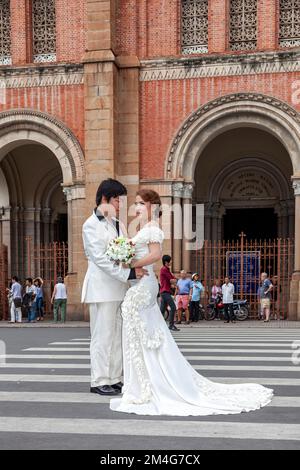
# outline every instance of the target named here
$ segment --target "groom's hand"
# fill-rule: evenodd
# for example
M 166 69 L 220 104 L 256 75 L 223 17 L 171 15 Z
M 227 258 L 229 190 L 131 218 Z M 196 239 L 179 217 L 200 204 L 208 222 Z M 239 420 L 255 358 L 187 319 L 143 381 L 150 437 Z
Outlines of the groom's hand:
M 148 271 L 146 269 L 142 268 L 135 268 L 136 277 L 137 279 L 141 279 L 144 275 L 149 275 Z

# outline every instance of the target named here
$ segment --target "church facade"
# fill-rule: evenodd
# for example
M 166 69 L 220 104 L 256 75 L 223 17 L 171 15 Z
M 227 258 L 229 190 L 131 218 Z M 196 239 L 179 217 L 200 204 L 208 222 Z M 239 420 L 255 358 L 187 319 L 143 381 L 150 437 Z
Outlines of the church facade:
M 300 2 L 295 0 L 110 0 L 9 0 L 1 2 L 0 83 L 0 175 L 1 241 L 8 249 L 8 274 L 30 275 L 26 263 L 26 238 L 31 237 L 36 247 L 41 243 L 68 242 L 68 283 L 70 317 L 76 319 L 86 315 L 80 303 L 80 291 L 86 267 L 80 228 L 95 206 L 95 194 L 100 181 L 108 176 L 118 178 L 128 187 L 128 205 L 133 202 L 136 190 L 142 186 L 158 190 L 164 206 L 179 208 L 179 215 L 167 210 L 164 222 L 170 229 L 163 250 L 173 256 L 173 270 L 196 270 L 195 255 L 187 248 L 188 238 L 185 227 L 196 223 L 194 211 L 185 215 L 184 207 L 202 207 L 203 239 L 213 241 L 237 239 L 245 230 L 250 239 L 275 239 L 294 240 L 293 265 L 289 282 L 291 287 L 287 310 L 289 319 L 300 319 Z

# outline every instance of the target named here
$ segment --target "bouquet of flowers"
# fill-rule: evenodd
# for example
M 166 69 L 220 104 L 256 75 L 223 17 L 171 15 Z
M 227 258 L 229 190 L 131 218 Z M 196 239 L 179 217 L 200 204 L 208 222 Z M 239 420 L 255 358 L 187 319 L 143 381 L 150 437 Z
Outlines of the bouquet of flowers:
M 117 264 L 123 263 L 129 265 L 132 260 L 135 254 L 135 247 L 134 243 L 130 240 L 126 238 L 122 237 L 118 237 L 118 238 L 111 240 L 106 251 L 106 255 L 110 258 L 110 260 Z

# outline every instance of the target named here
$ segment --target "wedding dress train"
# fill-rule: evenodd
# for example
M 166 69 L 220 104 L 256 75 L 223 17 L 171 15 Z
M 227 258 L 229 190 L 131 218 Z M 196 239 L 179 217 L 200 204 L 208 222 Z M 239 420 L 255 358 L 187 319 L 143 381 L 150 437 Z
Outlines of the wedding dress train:
M 140 281 L 136 281 L 127 292 L 122 306 L 123 328 L 123 356 L 124 378 L 123 397 L 110 399 L 110 408 L 114 411 L 147 415 L 200 416 L 225 414 L 235 414 L 256 410 L 270 403 L 274 391 L 259 384 L 250 383 L 238 384 L 224 384 L 211 381 L 196 372 L 180 351 L 161 313 L 157 302 L 158 286 L 157 280 L 152 266 L 147 266 L 150 276 L 144 276 Z M 140 259 L 148 255 L 148 243 L 153 242 L 163 243 L 163 233 L 156 225 L 147 225 L 133 239 L 136 245 L 136 258 Z

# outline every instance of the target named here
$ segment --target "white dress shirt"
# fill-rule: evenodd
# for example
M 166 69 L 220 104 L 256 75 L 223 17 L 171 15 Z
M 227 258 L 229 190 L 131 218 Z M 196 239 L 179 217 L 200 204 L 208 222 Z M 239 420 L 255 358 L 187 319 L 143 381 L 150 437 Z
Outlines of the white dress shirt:
M 222 287 L 222 291 L 223 301 L 224 304 L 228 304 L 233 303 L 234 287 L 234 285 L 233 284 L 229 282 L 228 284 L 224 283 Z

